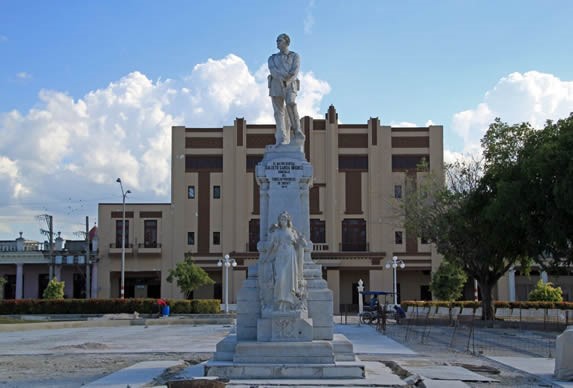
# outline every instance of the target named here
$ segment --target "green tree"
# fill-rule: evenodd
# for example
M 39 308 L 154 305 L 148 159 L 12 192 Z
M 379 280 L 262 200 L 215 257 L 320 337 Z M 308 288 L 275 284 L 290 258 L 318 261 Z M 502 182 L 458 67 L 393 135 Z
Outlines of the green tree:
M 563 302 L 562 289 L 559 287 L 554 287 L 551 282 L 546 283 L 541 280 L 540 279 L 537 283 L 535 288 L 529 293 L 528 298 L 529 301 L 538 301 L 559 302 Z
M 171 283 L 175 280 L 179 288 L 184 295 L 189 298 L 192 291 L 202 286 L 214 284 L 214 282 L 204 270 L 193 262 L 193 259 L 191 253 L 186 253 L 183 261 L 176 264 L 175 268 L 170 270 L 166 280 Z
M 535 130 L 527 123 L 509 125 L 497 118 L 490 126 L 482 141 L 484 162 L 460 162 L 446 167 L 446 186 L 439 178 L 428 188 L 419 187 L 407 194 L 404 203 L 406 226 L 435 243 L 438 251 L 451 261 L 460 265 L 469 276 L 477 280 L 482 292 L 484 319 L 491 319 L 493 315 L 491 290 L 511 266 L 518 265 L 526 272 L 534 259 L 544 268 L 561 269 L 573 263 L 573 162 L 571 154 L 573 147 L 573 114 L 555 123 L 549 121 L 542 130 Z
M 483 162 L 474 160 L 456 162 L 445 167 L 446 185 L 437 177 L 429 177 L 416 187 L 406 193 L 404 204 L 406 229 L 425 237 L 435 244 L 438 252 L 448 258 L 450 262 L 459 266 L 469 276 L 477 280 L 482 292 L 483 319 L 493 319 L 492 291 L 499 279 L 507 272 L 509 268 L 519 262 L 524 268 L 528 267 L 527 257 L 522 254 L 521 246 L 513 241 L 519 241 L 518 237 L 511 233 L 518 233 L 517 229 L 505 230 L 509 218 L 498 218 L 496 213 L 498 207 L 495 191 L 492 191 L 488 181 L 484 181 L 484 173 Z
M 556 272 L 573 263 L 573 178 L 573 159 L 570 154 L 573 147 L 573 113 L 567 118 L 555 122 L 548 121 L 542 130 L 534 130 L 527 124 L 508 125 L 497 119 L 481 142 L 487 159 L 484 181 L 496 199 L 496 207 L 491 209 L 515 238 L 513 242 L 522 249 L 523 253 L 533 258 L 545 271 Z
M 430 286 L 433 295 L 441 300 L 453 301 L 458 299 L 462 296 L 462 292 L 468 278 L 465 272 L 457 265 L 446 260 L 444 260 L 440 265 L 437 271 L 432 274 L 432 280 Z
M 43 292 L 43 299 L 64 299 L 64 293 L 65 281 L 59 281 L 54 277 L 48 284 Z
M 539 259 L 539 263 L 542 267 L 546 265 L 550 271 L 573 264 L 573 192 L 573 158 L 570 153 L 573 148 L 573 113 L 567 118 L 555 122 L 548 121 L 543 129 L 535 133 L 524 146 L 519 158 L 519 169 L 523 191 L 520 200 L 524 215 L 520 220 L 527 233 L 528 248 L 532 255 Z

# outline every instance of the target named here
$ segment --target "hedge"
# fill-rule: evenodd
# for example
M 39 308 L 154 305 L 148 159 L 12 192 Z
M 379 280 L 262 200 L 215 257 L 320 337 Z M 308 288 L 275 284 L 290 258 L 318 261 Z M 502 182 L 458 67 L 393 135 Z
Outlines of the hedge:
M 4 300 L 0 301 L 0 315 L 35 314 L 96 314 L 131 313 L 137 312 L 143 314 L 149 314 L 157 311 L 157 299 L 69 299 L 57 300 L 35 299 L 20 299 L 18 300 Z M 167 302 L 170 305 L 172 314 L 191 314 L 220 313 L 220 300 L 181 300 L 171 299 Z
M 528 301 L 511 302 L 505 301 L 494 301 L 493 304 L 494 308 L 509 308 L 532 309 L 573 309 L 573 302 L 550 302 Z M 402 307 L 416 306 L 421 307 L 427 306 L 450 307 L 476 308 L 482 306 L 481 301 L 456 301 L 452 302 L 446 301 L 402 301 Z

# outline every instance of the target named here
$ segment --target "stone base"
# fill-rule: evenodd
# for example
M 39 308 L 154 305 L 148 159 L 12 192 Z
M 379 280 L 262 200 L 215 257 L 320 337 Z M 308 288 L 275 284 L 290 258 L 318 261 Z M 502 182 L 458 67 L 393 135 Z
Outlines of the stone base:
M 236 344 L 233 360 L 235 364 L 251 363 L 264 364 L 334 364 L 334 350 L 332 344 L 327 341 L 314 341 L 312 342 L 241 342 Z
M 335 334 L 333 341 L 287 342 L 275 342 L 237 341 L 237 335 L 229 335 L 217 344 L 216 351 L 213 359 L 206 364 L 206 376 L 215 376 L 239 379 L 280 378 L 364 378 L 364 365 L 357 360 L 353 351 L 353 344 L 343 334 Z
M 358 362 L 339 362 L 327 365 L 323 364 L 242 364 L 234 363 L 226 361 L 215 361 L 211 360 L 205 364 L 205 376 L 214 376 L 232 379 L 340 379 L 361 379 L 365 378 L 365 366 Z

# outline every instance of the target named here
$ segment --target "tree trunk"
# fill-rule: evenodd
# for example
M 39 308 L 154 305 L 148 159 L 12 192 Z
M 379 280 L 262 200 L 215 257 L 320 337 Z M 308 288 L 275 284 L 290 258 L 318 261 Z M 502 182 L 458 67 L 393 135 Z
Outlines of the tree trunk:
M 490 321 L 494 319 L 494 314 L 492 300 L 492 292 L 493 286 L 490 284 L 479 283 L 482 293 L 482 320 Z

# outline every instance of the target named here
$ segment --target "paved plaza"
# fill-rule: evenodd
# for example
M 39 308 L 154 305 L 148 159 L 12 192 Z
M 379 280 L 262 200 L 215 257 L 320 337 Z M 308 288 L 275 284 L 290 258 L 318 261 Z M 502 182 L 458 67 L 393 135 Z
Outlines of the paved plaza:
M 218 341 L 234 330 L 233 325 L 128 325 L 107 327 L 77 327 L 6 331 L 0 332 L 0 387 L 99 387 L 103 386 L 130 387 L 143 386 L 153 381 L 159 385 L 170 379 L 192 378 L 201 375 L 202 369 L 201 362 L 210 358 Z M 228 385 L 258 387 L 277 385 L 319 386 L 324 384 L 343 386 L 468 386 L 476 387 L 511 386 L 553 386 L 573 387 L 573 383 L 551 382 L 553 359 L 529 352 L 532 338 L 552 338 L 555 333 L 522 332 L 515 329 L 488 332 L 486 343 L 513 340 L 500 352 L 482 346 L 477 352 L 467 351 L 464 346 L 450 346 L 452 331 L 450 327 L 433 327 L 423 343 L 414 331 L 408 332 L 405 326 L 389 325 L 386 334 L 378 333 L 374 327 L 355 323 L 341 324 L 337 321 L 335 332 L 343 334 L 354 344 L 354 350 L 365 363 L 368 379 L 361 381 L 230 381 Z

